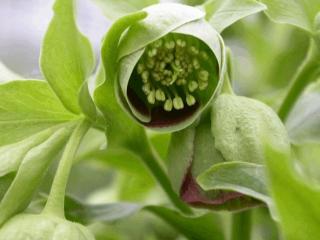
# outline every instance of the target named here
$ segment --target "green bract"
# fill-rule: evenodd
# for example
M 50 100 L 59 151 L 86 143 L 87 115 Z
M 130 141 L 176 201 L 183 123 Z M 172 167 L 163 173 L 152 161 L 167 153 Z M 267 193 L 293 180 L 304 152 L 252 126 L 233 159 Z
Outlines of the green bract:
M 273 147 L 284 153 L 290 153 L 290 145 L 286 131 L 281 121 L 271 108 L 258 101 L 248 98 L 223 93 L 214 100 L 211 111 L 206 112 L 198 123 L 177 133 L 173 134 L 169 152 L 169 173 L 173 186 L 184 201 L 194 206 L 219 209 L 237 210 L 259 205 L 263 202 L 272 207 L 272 201 L 268 195 L 265 172 L 263 164 L 265 159 L 263 139 L 267 139 Z
M 198 9 L 185 5 L 168 3 L 154 5 L 143 9 L 147 14 L 146 18 L 131 25 L 123 35 L 118 44 L 117 57 L 118 63 L 114 73 L 116 92 L 120 105 L 141 124 L 157 130 L 179 130 L 192 123 L 212 98 L 221 84 L 220 77 L 223 70 L 224 46 L 220 36 L 204 19 L 204 13 Z M 108 63 L 108 59 L 102 50 L 102 55 L 106 66 Z M 105 44 L 112 44 L 105 40 Z
M 83 226 L 79 224 L 68 221 L 60 218 L 43 215 L 19 214 L 14 217 L 8 221 L 5 225 L 3 225 L 0 231 L 0 240 L 65 240 L 95 240 L 94 236 Z

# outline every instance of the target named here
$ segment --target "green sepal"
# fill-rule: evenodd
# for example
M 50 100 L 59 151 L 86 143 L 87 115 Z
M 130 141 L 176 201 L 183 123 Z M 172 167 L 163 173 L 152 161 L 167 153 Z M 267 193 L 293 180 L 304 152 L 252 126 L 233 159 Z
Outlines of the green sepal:
M 72 128 L 72 124 L 69 126 L 54 127 L 51 137 L 50 134 L 45 141 L 27 151 L 23 157 L 14 179 L 0 203 L 0 226 L 9 218 L 13 215 L 25 209 L 31 200 L 32 196 L 39 185 L 47 169 L 56 156 L 60 151 L 69 135 Z

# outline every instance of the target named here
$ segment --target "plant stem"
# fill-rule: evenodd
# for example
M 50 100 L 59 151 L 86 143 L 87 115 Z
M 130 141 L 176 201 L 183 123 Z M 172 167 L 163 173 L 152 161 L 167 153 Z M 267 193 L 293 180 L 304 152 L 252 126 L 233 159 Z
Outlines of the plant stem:
M 250 240 L 251 238 L 251 211 L 249 210 L 244 211 L 239 213 L 234 213 L 232 217 L 232 227 L 231 240 Z
M 160 157 L 154 149 L 146 135 L 145 137 L 145 146 L 144 150 L 140 154 L 144 163 L 161 186 L 166 193 L 169 199 L 171 200 L 172 204 L 185 214 L 192 214 L 192 211 L 190 207 L 180 199 L 178 195 L 175 193 L 173 189 L 170 181 L 167 174 L 165 172 L 163 166 L 160 165 L 161 161 Z
M 65 217 L 64 212 L 64 205 L 65 193 L 69 175 L 72 167 L 74 157 L 82 139 L 88 130 L 90 126 L 89 122 L 87 120 L 83 120 L 75 129 L 72 134 L 65 148 L 62 156 L 56 173 L 54 178 L 49 196 L 46 204 L 42 213 L 52 215 L 63 218 Z
M 229 76 L 229 74 L 225 74 L 225 76 L 223 84 L 221 91 L 221 93 L 233 95 L 235 95 L 233 90 Z
M 278 114 L 281 120 L 285 121 L 296 102 L 299 97 L 308 84 L 317 79 L 320 74 L 320 54 L 315 42 L 311 40 L 308 53 L 303 63 L 300 67 L 295 75 L 291 86 L 289 89 L 287 94 L 278 111 Z

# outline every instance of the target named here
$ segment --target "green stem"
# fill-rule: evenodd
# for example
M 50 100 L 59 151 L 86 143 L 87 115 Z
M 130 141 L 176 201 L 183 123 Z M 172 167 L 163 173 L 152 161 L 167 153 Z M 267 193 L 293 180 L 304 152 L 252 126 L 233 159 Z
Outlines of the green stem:
M 140 154 L 144 163 L 148 168 L 151 173 L 161 186 L 166 193 L 169 199 L 171 200 L 172 204 L 185 214 L 192 214 L 192 210 L 183 202 L 175 192 L 173 189 L 170 181 L 167 174 L 165 173 L 164 168 L 160 163 L 161 161 L 160 157 L 154 149 L 150 143 L 149 139 L 145 135 L 145 147 L 143 151 L 142 150 Z
M 232 217 L 232 225 L 231 240 L 250 240 L 251 238 L 251 211 L 249 210 L 238 213 L 234 213 Z
M 223 85 L 221 91 L 221 93 L 229 94 L 231 95 L 235 95 L 230 81 L 229 74 L 226 73 L 224 79 Z
M 65 217 L 64 212 L 64 205 L 65 193 L 69 175 L 73 162 L 74 157 L 82 139 L 88 130 L 90 126 L 89 122 L 83 120 L 75 129 L 70 138 L 65 148 L 58 167 L 51 189 L 47 202 L 42 213 L 57 216 L 63 218 Z
M 299 69 L 294 77 L 291 87 L 290 87 L 286 96 L 279 109 L 278 114 L 280 118 L 284 121 L 286 120 L 290 112 L 301 94 L 308 84 L 317 79 L 320 74 L 320 57 L 319 50 L 316 46 L 316 43 L 312 40 L 310 44 L 309 50 L 307 55 L 303 63 Z

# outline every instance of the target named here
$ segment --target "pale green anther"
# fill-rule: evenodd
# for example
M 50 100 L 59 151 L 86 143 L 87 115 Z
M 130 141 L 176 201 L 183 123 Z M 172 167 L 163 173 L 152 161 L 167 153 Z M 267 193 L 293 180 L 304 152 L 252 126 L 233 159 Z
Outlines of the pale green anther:
M 172 74 L 173 73 L 169 70 L 165 70 L 164 69 L 163 74 L 167 76 L 171 76 Z
M 147 47 L 145 54 L 141 61 L 137 66 L 137 71 L 141 77 L 143 83 L 142 90 L 144 92 L 147 102 L 152 105 L 158 106 L 159 103 L 163 103 L 163 108 L 165 111 L 180 110 L 187 106 L 193 106 L 198 101 L 193 92 L 204 90 L 208 87 L 209 74 L 210 73 L 201 67 L 202 61 L 209 59 L 209 55 L 196 45 L 187 45 L 190 43 L 182 38 L 169 38 L 169 37 L 158 40 Z M 173 93 L 174 97 L 169 94 Z
M 147 71 L 143 71 L 142 76 L 141 74 L 142 78 L 142 79 L 144 83 L 148 82 L 149 74 L 149 72 Z
M 161 79 L 160 75 L 157 73 L 152 73 L 152 75 L 155 81 L 160 81 Z
M 200 81 L 199 84 L 199 89 L 202 90 L 206 89 L 208 85 L 208 82 L 204 81 Z
M 173 107 L 173 104 L 171 99 L 167 99 L 164 104 L 164 110 L 167 111 L 171 111 Z
M 175 42 L 173 40 L 169 40 L 171 41 L 167 41 L 165 44 L 165 47 L 168 49 L 173 49 L 175 46 Z
M 156 97 L 155 95 L 156 99 L 156 100 L 161 101 L 165 101 L 166 97 L 165 98 L 165 94 L 161 89 L 157 89 L 156 92 Z
M 186 42 L 180 39 L 176 39 L 178 40 L 176 41 L 178 46 L 183 47 L 184 47 L 186 46 Z
M 188 106 L 190 106 L 194 105 L 196 101 L 194 97 L 190 94 L 187 94 L 186 98 L 186 102 Z
M 145 68 L 144 64 L 140 63 L 139 63 L 137 67 L 137 71 L 139 74 L 143 74 L 141 73 L 143 72 Z
M 183 109 L 184 108 L 184 104 L 182 98 L 178 96 L 176 96 L 173 100 L 173 107 L 177 110 Z
M 188 82 L 184 79 L 181 79 L 177 80 L 177 85 L 184 85 Z
M 201 68 L 200 67 L 200 64 L 198 60 L 197 59 L 193 59 L 192 63 L 194 68 L 197 69 Z
M 153 90 L 151 91 L 150 92 L 147 97 L 147 99 L 150 104 L 154 104 L 156 99 L 155 98 L 155 91 Z
M 190 92 L 191 92 L 195 91 L 198 87 L 198 83 L 195 81 L 190 81 L 188 85 L 188 88 Z
M 173 61 L 174 57 L 173 54 L 168 54 L 168 56 L 163 60 L 167 63 L 171 63 L 169 62 Z
M 164 70 L 166 65 L 166 63 L 165 62 L 161 62 L 159 68 L 160 66 L 160 70 Z
M 162 85 L 167 86 L 169 85 L 166 80 L 162 80 L 161 83 Z
M 148 51 L 148 56 L 150 57 L 154 57 L 157 53 L 157 49 L 155 48 L 153 48 Z
M 190 52 L 195 55 L 199 54 L 199 51 L 196 47 L 192 46 L 190 48 Z
M 203 51 L 201 51 L 200 54 L 203 59 L 206 60 L 209 58 L 207 53 Z
M 202 81 L 208 81 L 209 76 L 209 72 L 205 70 L 201 70 L 199 73 L 199 79 Z
M 157 48 L 161 47 L 163 43 L 162 39 L 160 39 L 158 40 L 154 43 L 155 48 L 156 47 Z
M 151 90 L 150 89 L 151 85 L 150 87 L 150 83 L 147 83 L 143 85 L 142 89 L 145 94 L 149 94 Z
M 154 68 L 155 63 L 154 59 L 148 59 L 147 64 L 146 64 L 148 68 L 151 68 L 149 69 Z

